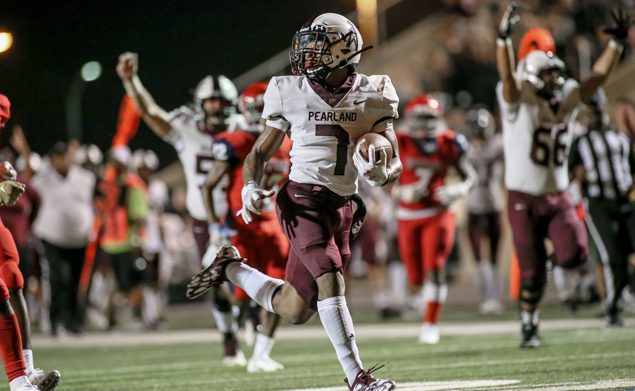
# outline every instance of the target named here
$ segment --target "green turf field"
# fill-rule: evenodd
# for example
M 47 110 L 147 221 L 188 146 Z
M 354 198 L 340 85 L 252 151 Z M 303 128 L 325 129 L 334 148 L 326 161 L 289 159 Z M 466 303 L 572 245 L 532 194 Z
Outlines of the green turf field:
M 444 336 L 438 346 L 419 346 L 414 339 L 390 335 L 390 325 L 386 325 L 386 337 L 377 339 L 368 338 L 358 341 L 366 367 L 379 363 L 388 364 L 379 373 L 403 383 L 428 382 L 422 385 L 407 384 L 401 388 L 410 390 L 501 389 L 537 389 L 560 390 L 589 389 L 635 389 L 635 328 L 631 326 L 620 330 L 589 329 L 577 331 L 547 331 L 542 333 L 544 346 L 537 351 L 522 351 L 517 348 L 518 336 L 512 334 L 465 336 Z M 317 335 L 309 340 L 284 340 L 277 343 L 272 356 L 286 365 L 286 370 L 271 374 L 248 374 L 242 369 L 228 369 L 220 366 L 221 347 L 218 343 L 156 344 L 133 347 L 56 347 L 36 349 L 37 365 L 43 368 L 58 368 L 62 373 L 62 383 L 58 389 L 83 391 L 166 390 L 281 390 L 338 386 L 343 390 L 343 375 L 328 340 Z M 484 383 L 475 389 L 476 380 L 501 380 L 500 386 Z M 472 385 L 465 383 L 449 384 L 458 381 L 473 381 Z

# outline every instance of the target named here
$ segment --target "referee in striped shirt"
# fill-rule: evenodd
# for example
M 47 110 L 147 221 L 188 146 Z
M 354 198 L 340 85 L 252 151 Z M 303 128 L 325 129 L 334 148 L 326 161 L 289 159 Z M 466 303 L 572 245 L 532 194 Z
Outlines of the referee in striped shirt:
M 628 257 L 635 243 L 635 203 L 629 196 L 633 189 L 635 166 L 635 158 L 632 140 L 625 134 L 610 127 L 606 107 L 606 97 L 600 89 L 588 104 L 589 119 L 587 132 L 573 142 L 569 159 L 570 172 L 581 185 L 587 204 L 586 224 L 592 240 L 593 254 L 603 267 L 606 290 L 605 305 L 605 318 L 607 327 L 622 327 L 619 304 L 622 290 L 628 285 Z

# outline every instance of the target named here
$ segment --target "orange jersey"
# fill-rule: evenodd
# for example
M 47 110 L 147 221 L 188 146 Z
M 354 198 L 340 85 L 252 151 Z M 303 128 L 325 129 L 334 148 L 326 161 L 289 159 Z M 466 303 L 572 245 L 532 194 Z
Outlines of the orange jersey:
M 417 140 L 406 134 L 397 134 L 400 158 L 403 166 L 403 170 L 399 180 L 399 185 L 412 185 L 417 184 L 427 190 L 419 201 L 415 203 L 400 202 L 398 207 L 409 210 L 419 210 L 439 207 L 443 205 L 435 196 L 435 191 L 444 185 L 448 168 L 458 161 L 467 149 L 467 142 L 464 136 L 447 129 L 433 138 L 422 140 Z

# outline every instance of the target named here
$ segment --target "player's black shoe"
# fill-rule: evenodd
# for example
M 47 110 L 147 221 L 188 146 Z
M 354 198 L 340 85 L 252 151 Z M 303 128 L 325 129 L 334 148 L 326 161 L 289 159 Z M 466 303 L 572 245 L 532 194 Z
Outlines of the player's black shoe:
M 187 287 L 186 296 L 190 299 L 196 298 L 207 292 L 214 287 L 221 284 L 225 281 L 225 269 L 228 264 L 234 262 L 239 262 L 243 260 L 235 246 L 223 246 L 217 254 L 210 266 L 193 276 Z
M 527 323 L 522 325 L 522 340 L 519 348 L 536 348 L 540 347 L 541 343 L 540 338 L 538 334 L 538 324 Z

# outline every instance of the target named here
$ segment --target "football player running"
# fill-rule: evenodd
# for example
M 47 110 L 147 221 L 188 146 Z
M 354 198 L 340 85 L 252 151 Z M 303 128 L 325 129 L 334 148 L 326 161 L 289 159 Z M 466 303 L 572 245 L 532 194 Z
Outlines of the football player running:
M 519 75 L 514 74 L 514 57 L 510 38 L 514 25 L 520 20 L 512 1 L 507 8 L 499 25 L 496 54 L 498 71 L 501 79 L 496 88 L 502 118 L 505 165 L 505 184 L 508 190 L 508 215 L 521 272 L 521 288 L 520 299 L 522 330 L 521 348 L 534 348 L 540 346 L 538 330 L 538 307 L 545 287 L 547 255 L 544 240 L 550 238 L 555 252 L 550 258 L 554 264 L 569 269 L 579 267 L 585 262 L 588 250 L 586 232 L 565 192 L 569 183 L 566 162 L 572 139 L 569 123 L 574 116 L 580 103 L 589 100 L 593 94 L 605 81 L 620 55 L 630 27 L 630 19 L 622 10 L 613 14 L 617 26 L 604 30 L 612 36 L 606 49 L 594 64 L 591 76 L 580 84 L 571 79 L 565 79 L 565 64 L 552 53 L 535 50 L 526 55 Z
M 245 264 L 235 247 L 224 247 L 210 267 L 193 278 L 188 288 L 188 296 L 193 297 L 226 279 L 243 288 L 249 296 L 267 310 L 294 324 L 303 324 L 317 311 L 346 376 L 345 382 L 350 390 L 392 390 L 396 387 L 393 381 L 374 378 L 372 374 L 377 368 L 364 369 L 357 348 L 352 320 L 344 296 L 344 280 L 342 274 L 350 259 L 350 230 L 355 224 L 351 197 L 357 193 L 358 172 L 373 186 L 382 186 L 397 179 L 402 170 L 392 123 L 397 116 L 398 98 L 389 76 L 368 76 L 355 72 L 363 50 L 361 34 L 352 22 L 339 14 L 325 13 L 307 22 L 294 36 L 290 56 L 294 76 L 272 77 L 265 94 L 264 118 L 267 125 L 244 162 L 241 218 L 249 225 L 261 213 L 263 201 L 273 195 L 273 191 L 263 189 L 260 184 L 266 162 L 272 157 L 288 134 L 292 141 L 290 179 L 280 190 L 275 201 L 278 219 L 290 243 L 285 281 L 270 277 Z M 373 152 L 366 160 L 354 146 L 357 139 L 367 132 L 383 134 L 391 143 L 394 151 L 391 157 L 385 151 L 378 160 Z
M 193 232 L 201 258 L 208 244 L 209 236 L 206 212 L 200 190 L 206 175 L 213 161 L 212 146 L 214 137 L 227 130 L 237 117 L 233 113 L 238 93 L 231 80 L 222 75 L 208 76 L 201 80 L 194 91 L 194 107 L 183 106 L 169 113 L 159 106 L 142 84 L 138 75 L 138 54 L 126 52 L 120 55 L 116 70 L 122 81 L 127 94 L 133 101 L 143 120 L 153 132 L 170 144 L 176 149 L 185 174 L 187 189 L 187 209 L 193 220 Z M 222 289 L 215 289 L 214 294 L 214 303 L 212 311 L 217 327 L 224 335 L 224 363 L 228 366 L 246 366 L 246 360 L 238 345 L 235 334 L 236 330 L 232 307 Z M 227 212 L 226 196 L 223 186 L 218 186 L 214 194 L 217 215 L 223 215 Z
M 482 314 L 500 314 L 503 309 L 500 299 L 497 262 L 501 231 L 501 219 L 504 206 L 504 197 L 501 184 L 503 172 L 503 148 L 501 135 L 496 133 L 496 124 L 493 116 L 486 108 L 475 108 L 467 112 L 466 124 L 464 132 L 470 144 L 467 159 L 474 168 L 478 176 L 478 185 L 474 187 L 467 197 L 468 220 L 467 224 L 470 242 L 477 264 L 477 271 L 481 286 L 482 300 L 479 311 Z M 482 242 L 486 237 L 489 243 L 489 260 L 481 250 Z
M 23 340 L 19 323 L 20 319 L 16 315 L 10 301 L 10 293 L 5 278 L 14 284 L 18 280 L 24 280 L 18 268 L 19 259 L 15 243 L 10 232 L 0 220 L 0 264 L 1 268 L 0 279 L 0 353 L 9 382 L 11 391 L 40 391 L 41 389 L 32 384 L 39 380 L 47 380 L 44 384 L 46 390 L 52 390 L 59 382 L 60 374 L 56 371 L 51 371 L 55 376 L 50 379 L 31 379 L 28 369 L 33 370 L 32 355 L 30 350 L 23 349 Z M 9 162 L 4 162 L 0 167 L 0 207 L 14 205 L 25 190 L 24 184 L 16 181 L 17 173 Z M 0 131 L 10 118 L 10 100 L 0 93 Z M 30 333 L 30 325 L 23 298 L 21 295 L 21 303 L 17 302 L 18 306 L 22 306 L 27 314 L 26 333 Z M 30 364 L 24 359 L 31 360 Z M 29 358 L 24 355 L 31 355 Z
M 447 294 L 445 266 L 447 258 L 453 247 L 456 224 L 455 218 L 449 207 L 455 200 L 466 196 L 476 182 L 476 173 L 465 157 L 467 142 L 464 136 L 447 129 L 443 120 L 443 110 L 439 101 L 430 95 L 421 95 L 416 97 L 406 105 L 405 114 L 407 133 L 398 135 L 399 148 L 403 169 L 398 185 L 393 190 L 399 200 L 397 212 L 398 225 L 397 229 L 399 251 L 407 271 L 409 283 L 412 289 L 421 291 L 425 312 L 419 338 L 419 343 L 434 344 L 439 342 L 440 334 L 437 326 Z M 451 166 L 456 169 L 461 179 L 459 183 L 446 184 L 446 177 Z
M 229 244 L 228 237 L 232 243 L 247 260 L 249 265 L 272 277 L 283 279 L 289 245 L 287 240 L 277 221 L 273 203 L 249 224 L 245 224 L 242 219 L 234 217 L 242 208 L 241 191 L 243 187 L 242 172 L 243 163 L 264 128 L 260 121 L 264 105 L 264 95 L 268 85 L 263 82 L 257 82 L 247 87 L 240 97 L 239 107 L 247 123 L 247 129 L 222 133 L 215 139 L 213 148 L 214 162 L 206 177 L 202 190 L 210 227 L 210 245 L 204 257 L 211 262 L 222 245 Z M 253 355 L 247 366 L 248 372 L 270 372 L 284 369 L 283 365 L 270 358 L 270 353 L 274 343 L 274 334 L 280 318 L 276 313 L 262 311 L 261 329 L 256 336 Z M 269 181 L 273 178 L 276 182 L 284 178 L 288 170 L 288 155 L 290 140 L 275 153 L 276 162 L 268 161 L 265 189 L 277 184 Z M 226 174 L 229 178 L 227 192 L 229 211 L 226 219 L 215 214 L 213 191 L 221 182 Z M 241 309 L 245 312 L 249 312 L 250 297 L 237 286 L 233 294 L 241 304 Z

